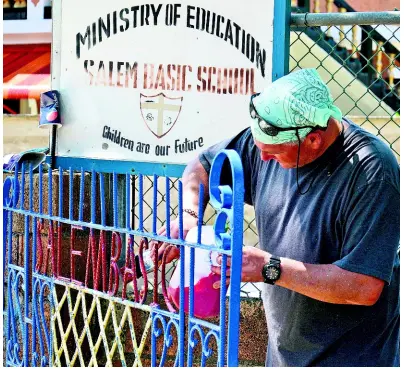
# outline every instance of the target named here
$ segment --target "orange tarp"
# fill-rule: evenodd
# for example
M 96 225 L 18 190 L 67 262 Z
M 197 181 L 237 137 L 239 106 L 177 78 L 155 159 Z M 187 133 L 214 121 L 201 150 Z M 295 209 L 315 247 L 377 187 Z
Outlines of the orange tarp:
M 3 99 L 23 99 L 32 98 L 39 99 L 41 93 L 50 90 L 51 83 L 50 76 L 51 48 L 51 44 L 32 44 L 28 45 L 3 45 Z

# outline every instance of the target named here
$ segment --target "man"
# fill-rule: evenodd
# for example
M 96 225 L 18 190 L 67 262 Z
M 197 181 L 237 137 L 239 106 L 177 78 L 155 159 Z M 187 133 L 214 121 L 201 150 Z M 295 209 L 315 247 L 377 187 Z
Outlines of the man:
M 329 91 L 315 70 L 300 70 L 273 82 L 263 93 L 252 96 L 250 106 L 251 126 L 233 138 L 220 143 L 208 149 L 187 166 L 183 176 L 184 190 L 184 232 L 197 225 L 198 187 L 201 182 L 207 187 L 210 166 L 216 153 L 223 148 L 236 150 L 241 157 L 245 179 L 245 202 L 254 206 L 259 237 L 259 247 L 243 247 L 242 281 L 263 282 L 263 297 L 269 337 L 266 366 L 399 366 L 399 170 L 398 163 L 388 147 L 377 138 L 342 117 L 340 110 L 334 105 Z M 178 233 L 178 220 L 172 223 L 171 236 L 176 237 Z M 220 267 L 213 267 L 212 271 L 220 274 Z M 231 175 L 223 179 L 229 183 Z

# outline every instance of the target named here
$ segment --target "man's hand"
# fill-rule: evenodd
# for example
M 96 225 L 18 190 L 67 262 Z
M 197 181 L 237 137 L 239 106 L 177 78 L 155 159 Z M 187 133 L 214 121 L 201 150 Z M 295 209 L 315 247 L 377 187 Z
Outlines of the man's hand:
M 371 306 L 377 302 L 383 290 L 385 283 L 384 281 L 375 277 L 349 271 L 341 268 L 333 264 L 310 264 L 286 258 L 281 258 L 281 266 L 282 272 L 281 277 L 276 283 L 277 286 L 284 287 L 320 301 L 337 304 L 343 304 Z M 241 280 L 244 282 L 262 282 L 263 278 L 261 274 L 262 267 L 270 261 L 270 254 L 255 247 L 247 246 L 243 248 L 242 271 Z M 231 258 L 228 257 L 226 274 L 227 278 L 226 283 L 229 284 Z M 210 269 L 215 273 L 220 275 L 221 267 L 213 267 Z M 214 283 L 213 288 L 220 288 L 220 281 Z M 220 265 L 222 264 L 222 256 L 218 256 L 217 260 Z
M 191 228 L 197 226 L 198 220 L 189 214 L 184 212 L 183 215 L 183 235 L 184 239 Z M 170 222 L 170 238 L 175 239 L 179 239 L 179 216 L 177 218 Z M 175 259 L 178 259 L 180 255 L 179 248 L 173 246 L 168 252 L 166 259 L 166 263 L 168 263 Z M 166 248 L 171 244 L 164 242 L 159 242 L 158 244 L 154 243 L 158 248 L 158 260 L 162 260 L 161 259 Z M 159 235 L 166 236 L 167 232 L 166 225 L 165 225 L 159 229 L 157 233 Z M 153 248 L 151 251 L 153 256 Z
M 245 246 L 242 250 L 243 250 L 242 262 L 242 269 L 241 280 L 244 282 L 262 282 L 263 280 L 262 274 L 261 274 L 263 266 L 268 262 L 270 258 L 270 254 L 256 247 L 249 246 Z M 211 269 L 212 272 L 220 275 L 221 271 L 222 261 L 222 255 L 217 256 L 217 263 L 221 266 L 212 266 Z M 227 267 L 226 274 L 227 278 L 226 283 L 228 285 L 230 281 L 230 275 L 231 257 L 227 257 Z M 214 283 L 213 288 L 220 288 L 220 281 Z

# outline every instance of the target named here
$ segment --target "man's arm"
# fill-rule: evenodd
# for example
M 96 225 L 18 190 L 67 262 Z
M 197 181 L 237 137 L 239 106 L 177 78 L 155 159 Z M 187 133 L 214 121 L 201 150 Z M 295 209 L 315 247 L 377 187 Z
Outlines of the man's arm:
M 199 188 L 202 183 L 204 187 L 203 210 L 205 210 L 209 196 L 208 184 L 209 178 L 207 173 L 197 157 L 189 162 L 184 170 L 182 178 L 183 188 L 183 209 L 188 209 L 193 211 L 198 215 L 199 203 Z M 189 230 L 198 225 L 198 219 L 186 212 L 183 212 L 183 237 L 185 238 Z M 176 219 L 170 222 L 170 237 L 175 239 L 179 237 L 179 218 L 178 215 Z M 179 250 L 173 246 L 166 256 L 166 262 L 168 263 L 179 257 Z M 158 255 L 159 261 L 162 257 L 164 252 L 168 245 L 164 243 L 156 246 L 158 247 Z M 165 225 L 156 232 L 160 235 L 166 236 L 167 234 L 166 226 Z
M 320 265 L 303 263 L 298 261 L 285 258 L 281 258 L 281 268 L 282 272 L 281 277 L 275 284 L 287 288 L 315 299 L 325 302 L 340 304 L 344 304 L 363 305 L 370 306 L 376 303 L 383 289 L 385 282 L 377 278 L 362 274 L 351 272 L 332 264 L 326 264 Z
M 205 210 L 208 201 L 209 195 L 209 191 L 208 182 L 209 178 L 207 173 L 204 168 L 200 162 L 198 157 L 197 157 L 190 162 L 189 162 L 185 169 L 182 177 L 183 189 L 183 209 L 189 209 L 194 211 L 198 214 L 199 204 L 199 188 L 200 184 L 203 184 L 204 188 L 203 210 Z
M 363 305 L 370 306 L 377 302 L 383 289 L 385 283 L 383 280 L 370 276 L 345 270 L 333 264 L 310 264 L 286 258 L 281 258 L 281 277 L 275 284 L 278 286 L 284 287 L 320 301 L 337 304 L 342 304 Z M 262 268 L 269 261 L 271 254 L 255 247 L 248 246 L 243 248 L 242 275 L 242 281 L 247 282 L 263 282 L 263 278 L 261 274 Z M 212 272 L 220 274 L 220 267 L 212 267 Z M 215 283 L 214 287 L 219 288 L 219 283 Z M 221 262 L 221 258 L 219 255 L 218 259 L 219 265 Z M 228 257 L 228 266 L 232 262 Z

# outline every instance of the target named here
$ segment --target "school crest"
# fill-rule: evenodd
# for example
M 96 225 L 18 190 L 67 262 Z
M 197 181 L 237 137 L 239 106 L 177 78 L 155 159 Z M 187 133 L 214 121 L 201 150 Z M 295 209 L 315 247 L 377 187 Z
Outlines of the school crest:
M 143 119 L 150 131 L 158 138 L 165 136 L 174 126 L 180 114 L 182 105 L 183 97 L 173 98 L 168 97 L 163 93 L 151 96 L 147 96 L 140 93 L 140 108 Z

